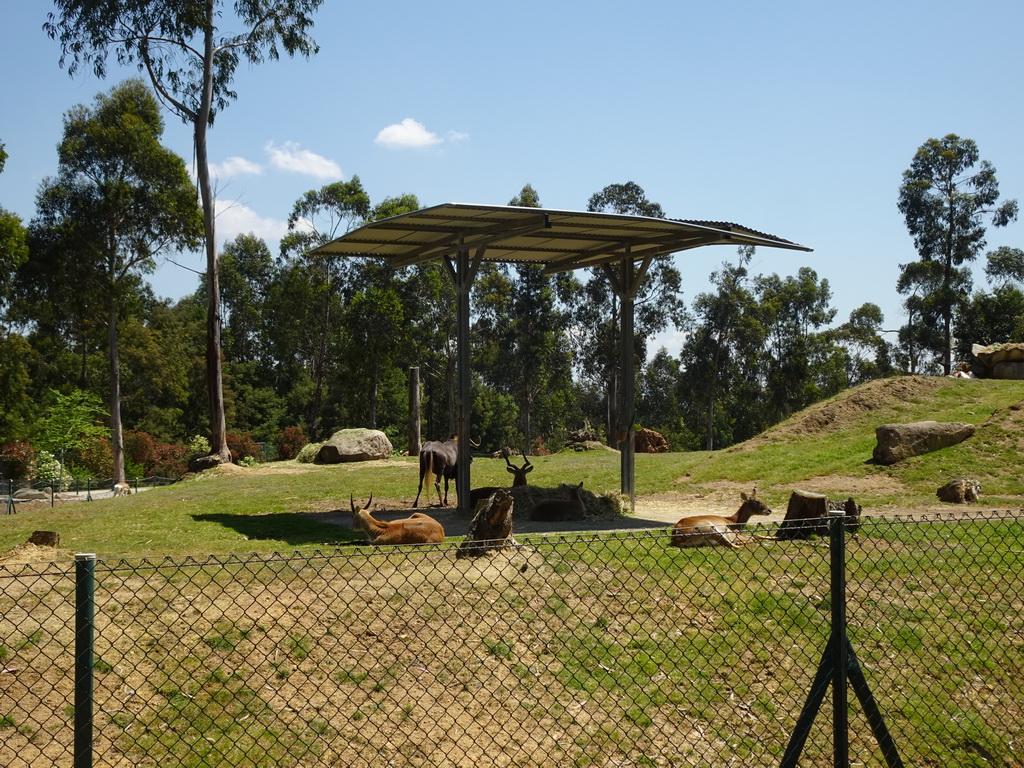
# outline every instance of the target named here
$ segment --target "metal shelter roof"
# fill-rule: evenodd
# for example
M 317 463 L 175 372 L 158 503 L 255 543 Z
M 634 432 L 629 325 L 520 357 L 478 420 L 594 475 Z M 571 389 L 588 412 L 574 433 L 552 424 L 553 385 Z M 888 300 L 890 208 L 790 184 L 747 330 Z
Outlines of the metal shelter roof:
M 614 214 L 520 207 L 448 203 L 369 223 L 314 250 L 313 254 L 384 258 L 395 269 L 439 260 L 446 264 L 456 287 L 458 393 L 460 402 L 457 488 L 461 491 L 470 487 L 470 407 L 471 391 L 469 370 L 470 292 L 476 270 L 482 261 L 541 264 L 549 274 L 589 267 L 601 267 L 621 300 L 621 334 L 620 365 L 623 376 L 621 430 L 622 491 L 635 499 L 633 451 L 633 301 L 652 258 L 707 245 L 747 245 L 810 251 L 806 246 L 728 222 L 689 221 Z M 459 511 L 469 513 L 468 493 L 459 493 Z
M 693 221 L 613 214 L 518 207 L 447 203 L 376 221 L 352 231 L 314 250 L 316 254 L 386 258 L 394 268 L 434 261 L 467 250 L 472 253 L 483 248 L 482 259 L 489 261 L 544 264 L 547 274 L 622 262 L 623 258 L 643 259 L 708 245 L 748 245 L 809 251 L 808 247 L 729 222 Z

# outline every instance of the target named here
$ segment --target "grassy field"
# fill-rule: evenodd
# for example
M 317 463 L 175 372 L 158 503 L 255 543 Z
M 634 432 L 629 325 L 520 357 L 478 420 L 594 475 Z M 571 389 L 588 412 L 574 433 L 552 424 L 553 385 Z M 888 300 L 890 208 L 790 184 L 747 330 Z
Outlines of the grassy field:
M 773 506 L 783 508 L 792 488 L 803 485 L 844 498 L 853 491 L 863 507 L 894 507 L 909 510 L 935 503 L 935 489 L 954 477 L 967 476 L 980 480 L 985 505 L 992 508 L 1020 507 L 1024 491 L 1024 476 L 1019 471 L 1019 457 L 1024 451 L 1024 383 L 910 376 L 869 383 L 808 409 L 745 444 L 720 451 L 637 455 L 636 490 L 640 499 L 664 494 L 701 494 L 724 484 L 742 488 L 755 487 Z M 278 462 L 254 469 L 222 469 L 129 497 L 84 503 L 63 502 L 53 509 L 45 505 L 19 506 L 17 514 L 0 517 L 0 553 L 26 541 L 34 530 L 57 530 L 64 550 L 110 557 L 272 551 L 343 543 L 354 538 L 346 529 L 295 513 L 349 510 L 349 497 L 391 500 L 393 508 L 411 508 L 418 480 L 416 459 L 398 458 L 379 462 L 325 466 Z M 957 446 L 886 467 L 870 463 L 877 424 L 927 420 L 962 421 L 977 425 L 975 436 Z M 619 454 L 598 450 L 532 457 L 531 485 L 551 487 L 584 480 L 590 492 L 616 491 L 619 486 Z M 477 459 L 472 466 L 473 485 L 503 485 L 509 476 L 501 460 Z

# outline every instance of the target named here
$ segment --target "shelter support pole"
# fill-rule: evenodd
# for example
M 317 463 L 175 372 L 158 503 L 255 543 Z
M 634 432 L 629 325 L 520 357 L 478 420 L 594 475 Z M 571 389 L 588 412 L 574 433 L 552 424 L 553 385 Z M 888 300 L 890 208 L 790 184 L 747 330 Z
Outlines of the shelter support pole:
M 621 396 L 616 423 L 616 437 L 620 451 L 621 494 L 629 497 L 631 510 L 635 508 L 635 456 L 634 433 L 635 411 L 635 331 L 634 326 L 635 300 L 652 261 L 652 256 L 646 256 L 638 269 L 634 269 L 635 261 L 629 254 L 627 246 L 627 254 L 622 260 L 618 274 L 611 266 L 605 266 L 604 271 L 620 303 L 621 314 L 620 365 L 621 385 L 619 389 Z
M 472 511 L 470 507 L 470 474 L 471 452 L 470 436 L 472 411 L 469 338 L 470 334 L 470 292 L 478 268 L 483 259 L 485 248 L 478 249 L 475 257 L 471 261 L 468 249 L 462 248 L 457 251 L 455 267 L 448 269 L 454 280 L 457 299 L 457 354 L 458 398 L 457 433 L 459 439 L 456 484 L 458 495 L 458 512 L 467 514 Z
M 635 361 L 634 328 L 635 292 L 631 290 L 633 279 L 633 258 L 627 257 L 622 260 L 620 282 L 621 322 L 620 368 L 622 379 L 620 388 L 621 400 L 618 416 L 618 434 L 620 454 L 621 488 L 622 494 L 629 497 L 631 510 L 635 510 L 635 456 L 634 433 L 635 409 Z

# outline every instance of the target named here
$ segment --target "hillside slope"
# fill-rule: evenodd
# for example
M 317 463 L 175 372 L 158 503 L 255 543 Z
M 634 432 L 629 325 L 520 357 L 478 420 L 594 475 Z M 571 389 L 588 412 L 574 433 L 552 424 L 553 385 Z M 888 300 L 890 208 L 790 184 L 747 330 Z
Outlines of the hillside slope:
M 987 508 L 1014 508 L 1024 505 L 1024 486 L 1020 471 L 1020 457 L 1024 449 L 1024 382 L 952 379 L 926 376 L 903 376 L 869 382 L 806 409 L 751 440 L 722 451 L 675 455 L 687 457 L 670 494 L 654 494 L 653 503 L 675 496 L 675 502 L 707 500 L 720 507 L 738 499 L 738 493 L 756 486 L 775 508 L 783 507 L 793 489 L 823 492 L 837 499 L 853 495 L 861 504 L 891 513 L 954 508 L 937 501 L 935 489 L 955 477 L 968 476 L 981 481 L 983 506 Z M 872 462 L 876 426 L 881 424 L 924 420 L 968 422 L 977 426 L 976 435 L 959 445 L 885 467 Z

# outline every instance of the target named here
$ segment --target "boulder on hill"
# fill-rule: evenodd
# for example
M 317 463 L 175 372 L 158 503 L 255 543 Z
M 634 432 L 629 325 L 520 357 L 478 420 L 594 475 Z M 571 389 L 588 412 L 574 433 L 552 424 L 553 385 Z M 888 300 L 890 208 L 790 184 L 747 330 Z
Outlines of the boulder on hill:
M 392 443 L 382 431 L 367 429 L 344 429 L 336 432 L 320 447 L 314 460 L 317 464 L 328 464 L 363 461 L 388 458 L 393 450 Z
M 1004 343 L 987 346 L 972 345 L 972 370 L 977 370 L 977 374 L 983 378 L 1024 380 L 1024 343 Z
M 973 435 L 975 430 L 974 425 L 960 422 L 946 422 L 922 421 L 904 424 L 884 424 L 876 427 L 876 437 L 877 443 L 873 453 L 874 460 L 881 464 L 891 465 L 910 457 L 931 452 L 960 443 Z

